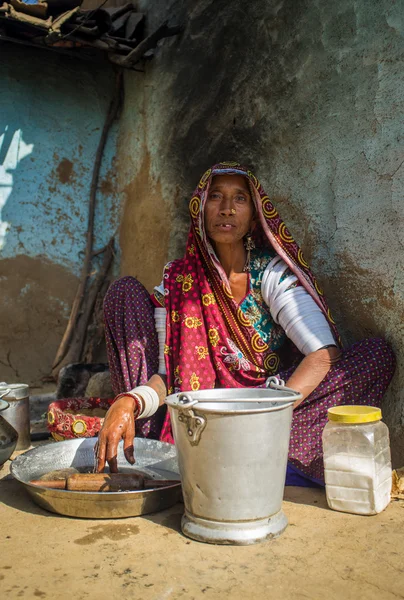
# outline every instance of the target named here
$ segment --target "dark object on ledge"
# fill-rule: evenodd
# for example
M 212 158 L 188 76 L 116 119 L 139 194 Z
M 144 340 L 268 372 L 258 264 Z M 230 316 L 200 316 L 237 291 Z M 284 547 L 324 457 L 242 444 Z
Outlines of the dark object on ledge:
M 57 399 L 68 398 L 76 398 L 85 396 L 85 392 L 90 379 L 94 374 L 107 371 L 108 367 L 108 363 L 71 363 L 61 368 L 59 372 L 57 384 L 56 397 Z
M 117 7 L 105 7 L 107 0 L 101 1 L 99 6 L 94 9 L 86 10 L 81 8 L 81 0 L 50 0 L 46 2 L 35 0 L 28 2 L 21 0 L 8 0 L 0 6 L 0 40 L 50 49 L 81 58 L 97 59 L 101 52 L 112 62 L 126 68 L 132 68 L 141 58 L 148 58 L 160 39 L 178 34 L 183 28 L 179 26 L 170 27 L 166 21 L 155 31 L 145 38 L 145 15 L 138 12 L 131 1 Z

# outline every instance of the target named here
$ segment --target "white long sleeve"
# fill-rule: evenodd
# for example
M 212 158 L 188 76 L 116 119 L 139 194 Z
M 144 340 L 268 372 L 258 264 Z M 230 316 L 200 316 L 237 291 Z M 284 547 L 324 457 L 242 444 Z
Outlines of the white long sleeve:
M 268 265 L 263 275 L 261 287 L 262 296 L 269 308 L 274 321 L 282 327 L 286 334 L 301 352 L 306 355 L 328 345 L 336 345 L 331 329 L 322 311 L 307 291 L 301 286 L 290 288 L 290 286 L 297 281 L 296 275 L 289 275 L 280 283 L 282 277 L 288 268 L 285 262 L 278 255 Z
M 166 374 L 164 351 L 166 338 L 166 309 L 162 307 L 154 307 L 154 313 L 155 325 L 158 336 L 159 356 L 158 369 L 158 373 L 162 374 Z M 138 387 L 130 391 L 133 393 L 138 393 Z M 150 388 L 152 391 L 148 393 L 153 395 L 154 390 Z M 157 407 L 158 405 L 158 399 L 157 401 Z
M 331 329 L 322 311 L 304 288 L 300 286 L 288 289 L 298 278 L 294 275 L 290 275 L 280 282 L 281 278 L 289 266 L 277 255 L 268 265 L 262 277 L 261 291 L 264 300 L 269 307 L 273 320 L 282 327 L 286 334 L 303 354 L 306 355 L 328 345 L 336 345 Z M 158 373 L 166 374 L 164 351 L 166 339 L 166 309 L 162 307 L 155 307 L 154 315 L 159 347 L 159 360 Z M 161 285 L 157 290 L 164 289 Z
M 164 351 L 166 338 L 166 309 L 162 307 L 155 307 L 154 312 L 155 323 L 156 329 L 158 335 L 159 353 L 159 358 L 158 373 L 162 374 L 166 374 Z

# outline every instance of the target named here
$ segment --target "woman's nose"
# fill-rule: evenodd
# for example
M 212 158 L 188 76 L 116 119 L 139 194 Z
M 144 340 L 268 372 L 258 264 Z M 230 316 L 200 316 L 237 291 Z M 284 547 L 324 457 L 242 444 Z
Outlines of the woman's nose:
M 234 213 L 232 212 L 233 206 L 231 200 L 226 200 L 224 198 L 221 204 L 220 209 L 221 214 L 227 216 Z

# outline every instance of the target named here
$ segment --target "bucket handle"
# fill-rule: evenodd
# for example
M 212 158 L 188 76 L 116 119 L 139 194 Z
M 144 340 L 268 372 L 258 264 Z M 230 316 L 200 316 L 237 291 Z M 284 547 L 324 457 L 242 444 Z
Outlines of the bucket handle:
M 3 397 L 8 395 L 11 391 L 10 387 L 9 389 L 3 390 L 0 392 L 0 399 L 4 398 Z
M 289 388 L 285 386 L 285 381 L 276 376 L 272 376 L 268 377 L 265 384 L 267 388 L 269 388 L 279 390 L 284 390 L 294 392 L 296 395 L 296 391 Z
M 198 403 L 198 400 L 192 398 L 185 393 L 180 393 L 178 397 L 178 406 L 179 408 L 188 409 Z
M 290 392 L 293 397 L 294 395 L 294 400 L 300 399 L 301 394 L 290 388 L 286 386 L 284 380 L 281 379 L 275 376 L 267 377 L 266 384 L 266 388 L 283 391 Z M 178 402 L 177 407 L 181 410 L 186 410 L 194 406 L 198 403 L 197 399 L 193 398 L 185 392 L 181 392 L 178 396 Z M 258 400 L 254 398 L 250 399 L 246 398 L 242 402 L 249 402 L 253 403 L 260 402 L 264 402 L 264 400 Z M 216 402 L 216 399 L 208 399 L 204 398 L 203 402 Z M 291 399 L 286 400 L 277 400 L 277 402 L 291 403 Z
M 276 390 L 286 391 L 295 396 L 295 400 L 298 400 L 302 398 L 302 394 L 286 386 L 284 381 L 276 376 L 270 376 L 266 381 L 266 387 Z
M 198 399 L 193 399 L 185 393 L 180 393 L 178 399 L 178 405 L 179 411 L 178 420 L 185 426 L 190 444 L 193 446 L 197 446 L 200 440 L 201 434 L 205 428 L 207 423 L 206 418 L 201 415 L 195 414 L 191 407 L 198 403 Z

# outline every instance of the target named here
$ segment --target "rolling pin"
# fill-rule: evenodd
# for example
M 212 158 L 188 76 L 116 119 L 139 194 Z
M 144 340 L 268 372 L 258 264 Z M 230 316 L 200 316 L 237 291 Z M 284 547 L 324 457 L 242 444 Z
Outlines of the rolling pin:
M 88 473 L 90 474 L 77 473 L 64 478 L 52 480 L 31 480 L 30 484 L 37 486 L 63 490 L 93 492 L 106 492 L 129 491 L 145 489 L 159 488 L 181 483 L 177 480 L 160 480 L 148 479 L 138 474 L 118 473 Z

